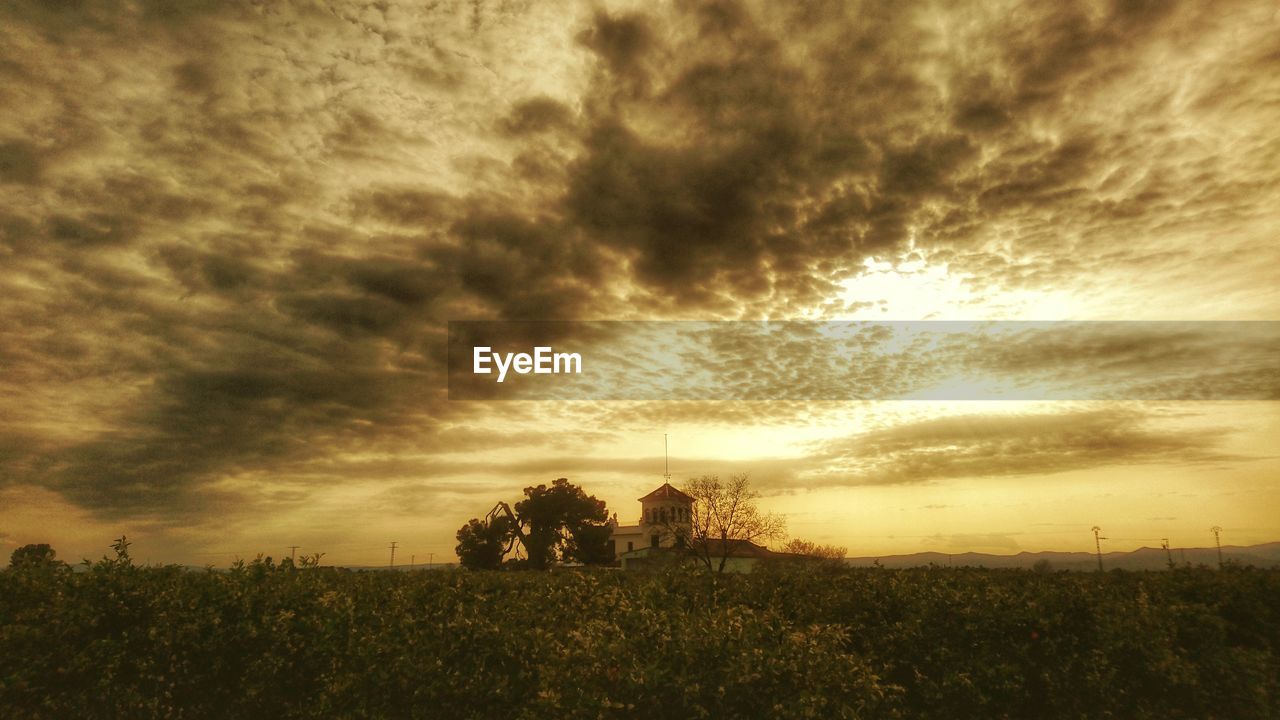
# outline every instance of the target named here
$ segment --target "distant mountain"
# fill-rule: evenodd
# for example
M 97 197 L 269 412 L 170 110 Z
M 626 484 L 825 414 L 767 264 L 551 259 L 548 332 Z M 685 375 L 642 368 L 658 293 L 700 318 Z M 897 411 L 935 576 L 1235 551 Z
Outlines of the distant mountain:
M 913 554 L 846 558 L 846 564 L 862 568 L 878 563 L 885 568 L 901 568 L 933 565 L 999 568 L 1032 568 L 1039 560 L 1048 560 L 1054 570 L 1097 570 L 1097 556 L 1093 552 L 1022 552 L 1015 555 L 1000 555 L 981 553 L 954 553 L 925 552 Z M 1102 555 L 1104 569 L 1155 570 L 1168 568 L 1168 557 L 1162 548 L 1143 547 L 1130 552 L 1110 552 Z M 1280 566 L 1280 541 L 1250 546 L 1222 546 L 1222 560 L 1260 567 Z M 1211 548 L 1174 548 L 1171 552 L 1174 563 L 1178 565 L 1202 565 L 1216 567 L 1218 560 L 1217 549 Z

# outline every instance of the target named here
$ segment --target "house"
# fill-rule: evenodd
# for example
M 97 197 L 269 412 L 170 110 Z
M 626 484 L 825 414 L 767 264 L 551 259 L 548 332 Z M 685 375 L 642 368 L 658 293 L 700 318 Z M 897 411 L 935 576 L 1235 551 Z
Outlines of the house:
M 678 562 L 691 562 L 702 563 L 708 557 L 713 568 L 718 570 L 723 558 L 725 572 L 750 572 L 758 563 L 785 560 L 804 560 L 804 556 L 788 553 L 776 552 L 748 540 L 728 540 L 710 539 L 705 547 L 691 548 L 670 547 L 666 546 L 641 548 L 621 555 L 620 564 L 623 569 L 650 569 Z
M 616 513 L 610 519 L 611 532 L 609 546 L 615 560 L 621 561 L 623 555 L 645 548 L 673 547 L 676 534 L 671 531 L 680 527 L 688 527 L 692 517 L 693 498 L 677 489 L 665 481 L 662 486 L 638 499 L 642 506 L 642 514 L 635 525 L 620 525 Z
M 610 519 L 611 534 L 608 542 L 611 554 L 623 569 L 638 569 L 679 562 L 696 562 L 700 556 L 709 556 L 718 570 L 721 558 L 725 558 L 724 570 L 734 572 L 748 571 L 759 562 L 796 558 L 800 556 L 776 552 L 747 540 L 709 540 L 706 546 L 690 548 L 677 540 L 689 538 L 694 499 L 668 482 L 638 500 L 643 508 L 640 517 L 635 525 L 619 525 L 616 513 Z

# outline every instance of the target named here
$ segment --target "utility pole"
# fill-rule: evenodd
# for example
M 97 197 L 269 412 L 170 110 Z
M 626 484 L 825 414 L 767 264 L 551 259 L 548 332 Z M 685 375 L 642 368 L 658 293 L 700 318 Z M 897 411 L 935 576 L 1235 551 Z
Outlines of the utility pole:
M 295 562 L 296 556 L 296 550 L 301 547 L 296 545 L 292 545 L 288 547 L 291 551 L 291 555 L 290 557 L 291 563 Z
M 1220 539 L 1220 533 L 1223 531 L 1221 527 L 1216 525 L 1209 529 L 1212 531 L 1215 537 L 1215 542 L 1217 550 L 1218 564 L 1220 570 L 1223 565 L 1222 553 Z
M 428 569 L 433 569 L 433 559 L 434 553 L 432 552 L 433 553 L 429 553 L 429 560 Z
M 1168 568 L 1171 570 L 1175 567 L 1174 562 L 1171 555 L 1171 551 L 1168 538 L 1162 538 L 1162 547 L 1166 552 Z
M 397 546 L 397 542 L 393 541 L 390 546 L 390 552 L 391 550 L 390 559 L 390 563 L 389 567 L 394 567 L 394 561 L 395 551 Z
M 416 562 L 416 555 L 412 554 L 411 555 L 411 569 L 414 569 Z
M 1103 571 L 1102 557 L 1100 547 L 1100 539 L 1108 539 L 1099 535 L 1101 531 L 1100 526 L 1093 526 L 1092 531 L 1095 536 L 1095 543 L 1097 556 L 1098 568 L 1099 572 Z

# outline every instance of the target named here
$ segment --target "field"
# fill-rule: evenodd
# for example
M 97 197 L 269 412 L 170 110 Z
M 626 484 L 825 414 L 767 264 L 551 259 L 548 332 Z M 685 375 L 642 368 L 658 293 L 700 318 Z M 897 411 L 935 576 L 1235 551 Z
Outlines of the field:
M 1280 712 L 1280 571 L 1240 568 L 1094 574 L 939 568 L 904 570 L 791 567 L 717 578 L 697 572 L 362 572 L 283 568 L 257 561 L 227 572 L 196 572 L 104 561 L 79 573 L 56 567 L 0 571 L 0 716 L 7 718 L 280 718 L 414 717 L 427 718 L 797 717 L 948 718 L 1275 718 Z

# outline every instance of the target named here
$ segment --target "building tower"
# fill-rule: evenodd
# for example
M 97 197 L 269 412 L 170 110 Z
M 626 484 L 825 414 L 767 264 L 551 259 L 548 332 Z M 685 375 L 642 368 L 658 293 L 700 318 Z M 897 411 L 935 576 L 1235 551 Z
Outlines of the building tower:
M 651 548 L 670 547 L 676 544 L 677 538 L 686 537 L 692 518 L 693 498 L 670 484 L 669 455 L 665 461 L 664 484 L 637 500 L 641 503 L 641 515 L 636 525 L 619 525 L 616 514 L 610 520 L 611 529 L 610 543 L 614 556 L 619 559 L 627 553 Z
M 639 499 L 642 506 L 642 514 L 639 525 L 643 534 L 647 536 L 651 547 L 669 546 L 674 544 L 677 536 L 687 537 L 687 533 L 680 533 L 681 528 L 687 529 L 691 521 L 693 498 L 672 486 L 668 480 L 660 487 Z

